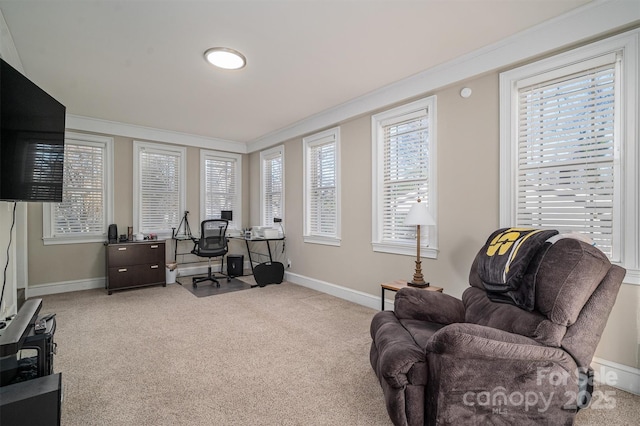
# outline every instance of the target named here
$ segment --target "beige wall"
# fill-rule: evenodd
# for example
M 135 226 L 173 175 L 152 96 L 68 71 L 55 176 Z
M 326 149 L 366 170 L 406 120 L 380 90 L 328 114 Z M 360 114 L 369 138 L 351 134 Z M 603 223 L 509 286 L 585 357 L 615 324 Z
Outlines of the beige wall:
M 437 259 L 423 259 L 423 272 L 432 284 L 443 287 L 449 295 L 460 296 L 467 285 L 467 277 L 471 261 L 489 233 L 499 226 L 499 162 L 498 75 L 494 73 L 437 91 L 437 155 L 439 254 Z M 340 247 L 302 243 L 302 137 L 285 142 L 285 226 L 287 233 L 287 256 L 292 262 L 291 273 L 341 286 L 378 297 L 381 282 L 397 279 L 410 279 L 415 264 L 412 257 L 372 252 L 371 244 L 371 133 L 370 114 L 341 123 L 342 186 L 342 243 Z M 42 209 L 40 204 L 28 203 L 28 236 L 29 286 L 35 285 L 105 277 L 104 248 L 100 243 L 44 246 L 42 242 Z M 601 358 L 636 368 L 640 367 L 639 351 L 640 287 L 624 284 L 621 290 L 596 355 Z M 115 137 L 115 205 L 114 220 L 122 234 L 132 222 L 132 139 Z M 259 224 L 260 154 L 256 152 L 243 157 L 243 225 Z M 199 148 L 189 147 L 188 151 L 187 206 L 192 227 L 199 225 Z M 474 94 L 466 100 L 458 96 L 462 86 L 470 87 Z M 231 252 L 243 254 L 244 248 L 237 244 Z
M 34 286 L 82 280 L 101 279 L 105 277 L 105 246 L 101 243 L 44 245 L 42 239 L 42 203 L 28 203 L 28 260 L 29 286 Z M 133 226 L 133 138 L 114 137 L 114 222 L 118 227 L 118 234 L 126 234 L 128 226 Z M 200 165 L 200 149 L 195 147 L 187 147 L 187 194 L 186 207 L 189 212 L 189 222 L 193 233 L 197 235 L 199 231 L 200 215 L 199 199 Z M 248 167 L 243 166 L 243 204 L 247 206 L 248 192 Z M 244 254 L 244 246 L 235 241 L 230 244 L 230 252 Z M 192 247 L 191 242 L 182 242 L 179 252 L 189 251 Z M 167 259 L 173 259 L 172 244 L 167 242 Z M 198 260 L 192 257 L 182 258 L 178 261 L 193 262 Z M 247 223 L 248 209 L 243 210 L 243 223 Z M 247 162 L 247 156 L 243 156 L 243 162 Z
M 437 164 L 439 253 L 437 259 L 422 259 L 424 277 L 434 285 L 443 287 L 446 293 L 459 297 L 468 285 L 468 275 L 471 262 L 488 235 L 499 226 L 499 97 L 498 74 L 494 73 L 434 92 L 437 97 Z M 371 245 L 372 162 L 371 157 L 371 114 L 340 123 L 341 135 L 342 209 L 342 242 L 340 247 L 303 243 L 302 238 L 303 225 L 302 198 L 303 194 L 302 137 L 285 142 L 285 169 L 287 256 L 292 262 L 292 273 L 377 296 L 380 292 L 380 283 L 397 279 L 410 279 L 414 270 L 414 257 L 373 252 Z M 611 361 L 638 368 L 640 364 L 638 357 L 639 342 L 638 333 L 640 286 L 624 284 L 595 356 Z M 250 154 L 251 195 L 250 200 L 252 223 L 259 223 L 259 187 L 260 153 Z M 473 89 L 472 97 L 465 99 L 458 95 L 462 86 Z
M 498 76 L 494 74 L 467 83 L 474 91 L 472 98 L 464 99 L 458 95 L 459 86 L 437 92 L 438 136 L 438 184 L 439 252 L 438 259 L 423 259 L 423 271 L 432 284 L 443 287 L 449 293 L 459 297 L 466 286 L 469 265 L 488 234 L 498 226 Z M 303 179 L 302 172 L 302 137 L 285 142 L 286 207 L 287 253 L 292 262 L 291 272 L 375 295 L 379 294 L 381 282 L 398 279 L 410 279 L 413 274 L 415 257 L 372 252 L 371 242 L 372 216 L 372 184 L 371 115 L 366 115 L 341 124 L 342 196 L 341 200 L 342 240 L 340 248 L 302 242 L 303 219 L 302 214 Z M 251 202 L 251 218 L 258 221 L 259 191 L 259 180 L 252 180 Z M 259 173 L 259 152 L 251 154 L 251 176 Z
M 595 356 L 607 360 L 617 362 L 624 365 L 640 368 L 640 286 L 627 284 L 623 284 L 618 295 L 614 306 L 603 334 Z

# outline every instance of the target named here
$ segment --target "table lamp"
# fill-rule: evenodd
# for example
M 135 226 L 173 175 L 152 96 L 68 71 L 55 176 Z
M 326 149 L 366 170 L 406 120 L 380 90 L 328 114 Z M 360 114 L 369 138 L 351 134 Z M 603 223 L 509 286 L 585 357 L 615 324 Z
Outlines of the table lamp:
M 412 205 L 405 219 L 404 225 L 413 225 L 417 226 L 417 255 L 415 263 L 416 265 L 412 281 L 407 283 L 410 286 L 422 288 L 429 286 L 429 283 L 424 281 L 424 278 L 421 269 L 420 244 L 421 242 L 420 229 L 422 225 L 428 226 L 435 225 L 435 221 L 429 212 L 427 205 L 418 198 L 417 202 Z

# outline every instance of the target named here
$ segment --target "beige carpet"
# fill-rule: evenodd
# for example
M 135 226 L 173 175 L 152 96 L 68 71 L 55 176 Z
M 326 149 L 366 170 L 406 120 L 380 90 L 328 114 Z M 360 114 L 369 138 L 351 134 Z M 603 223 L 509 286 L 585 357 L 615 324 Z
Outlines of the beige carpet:
M 285 283 L 197 299 L 178 284 L 119 292 L 109 296 L 102 289 L 45 296 L 42 313 L 55 312 L 57 320 L 55 371 L 63 373 L 64 395 L 62 425 L 390 425 L 384 406 L 382 392 L 368 361 L 370 340 L 368 329 L 374 310 L 292 284 Z M 640 398 L 616 390 L 617 409 L 580 412 L 578 425 L 621 424 L 637 419 Z

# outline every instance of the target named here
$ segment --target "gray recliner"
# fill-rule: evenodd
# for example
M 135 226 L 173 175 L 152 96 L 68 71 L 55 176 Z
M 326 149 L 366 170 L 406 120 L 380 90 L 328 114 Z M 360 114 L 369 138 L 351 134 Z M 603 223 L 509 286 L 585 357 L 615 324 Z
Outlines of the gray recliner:
M 394 311 L 379 312 L 372 319 L 370 361 L 382 387 L 388 414 L 395 425 L 479 424 L 572 424 L 577 410 L 589 404 L 593 381 L 590 364 L 625 274 L 625 269 L 611 264 L 600 250 L 578 239 L 564 238 L 547 248 L 536 268 L 527 270 L 528 278 L 535 287 L 535 306 L 531 312 L 515 305 L 491 301 L 477 271 L 482 249 L 471 267 L 469 282 L 471 286 L 465 290 L 461 300 L 445 294 L 412 288 L 401 289 L 396 295 Z

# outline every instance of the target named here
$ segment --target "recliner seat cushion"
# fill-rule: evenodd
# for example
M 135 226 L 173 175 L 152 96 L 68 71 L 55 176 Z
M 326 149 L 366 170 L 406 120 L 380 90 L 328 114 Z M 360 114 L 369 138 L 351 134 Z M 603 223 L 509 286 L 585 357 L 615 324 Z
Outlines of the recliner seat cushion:
M 537 312 L 529 312 L 513 305 L 493 302 L 488 298 L 485 291 L 471 286 L 463 294 L 462 300 L 466 309 L 465 321 L 471 323 L 494 328 L 528 337 L 533 339 L 540 343 L 548 346 L 559 347 L 566 332 L 566 326 L 556 324 Z

